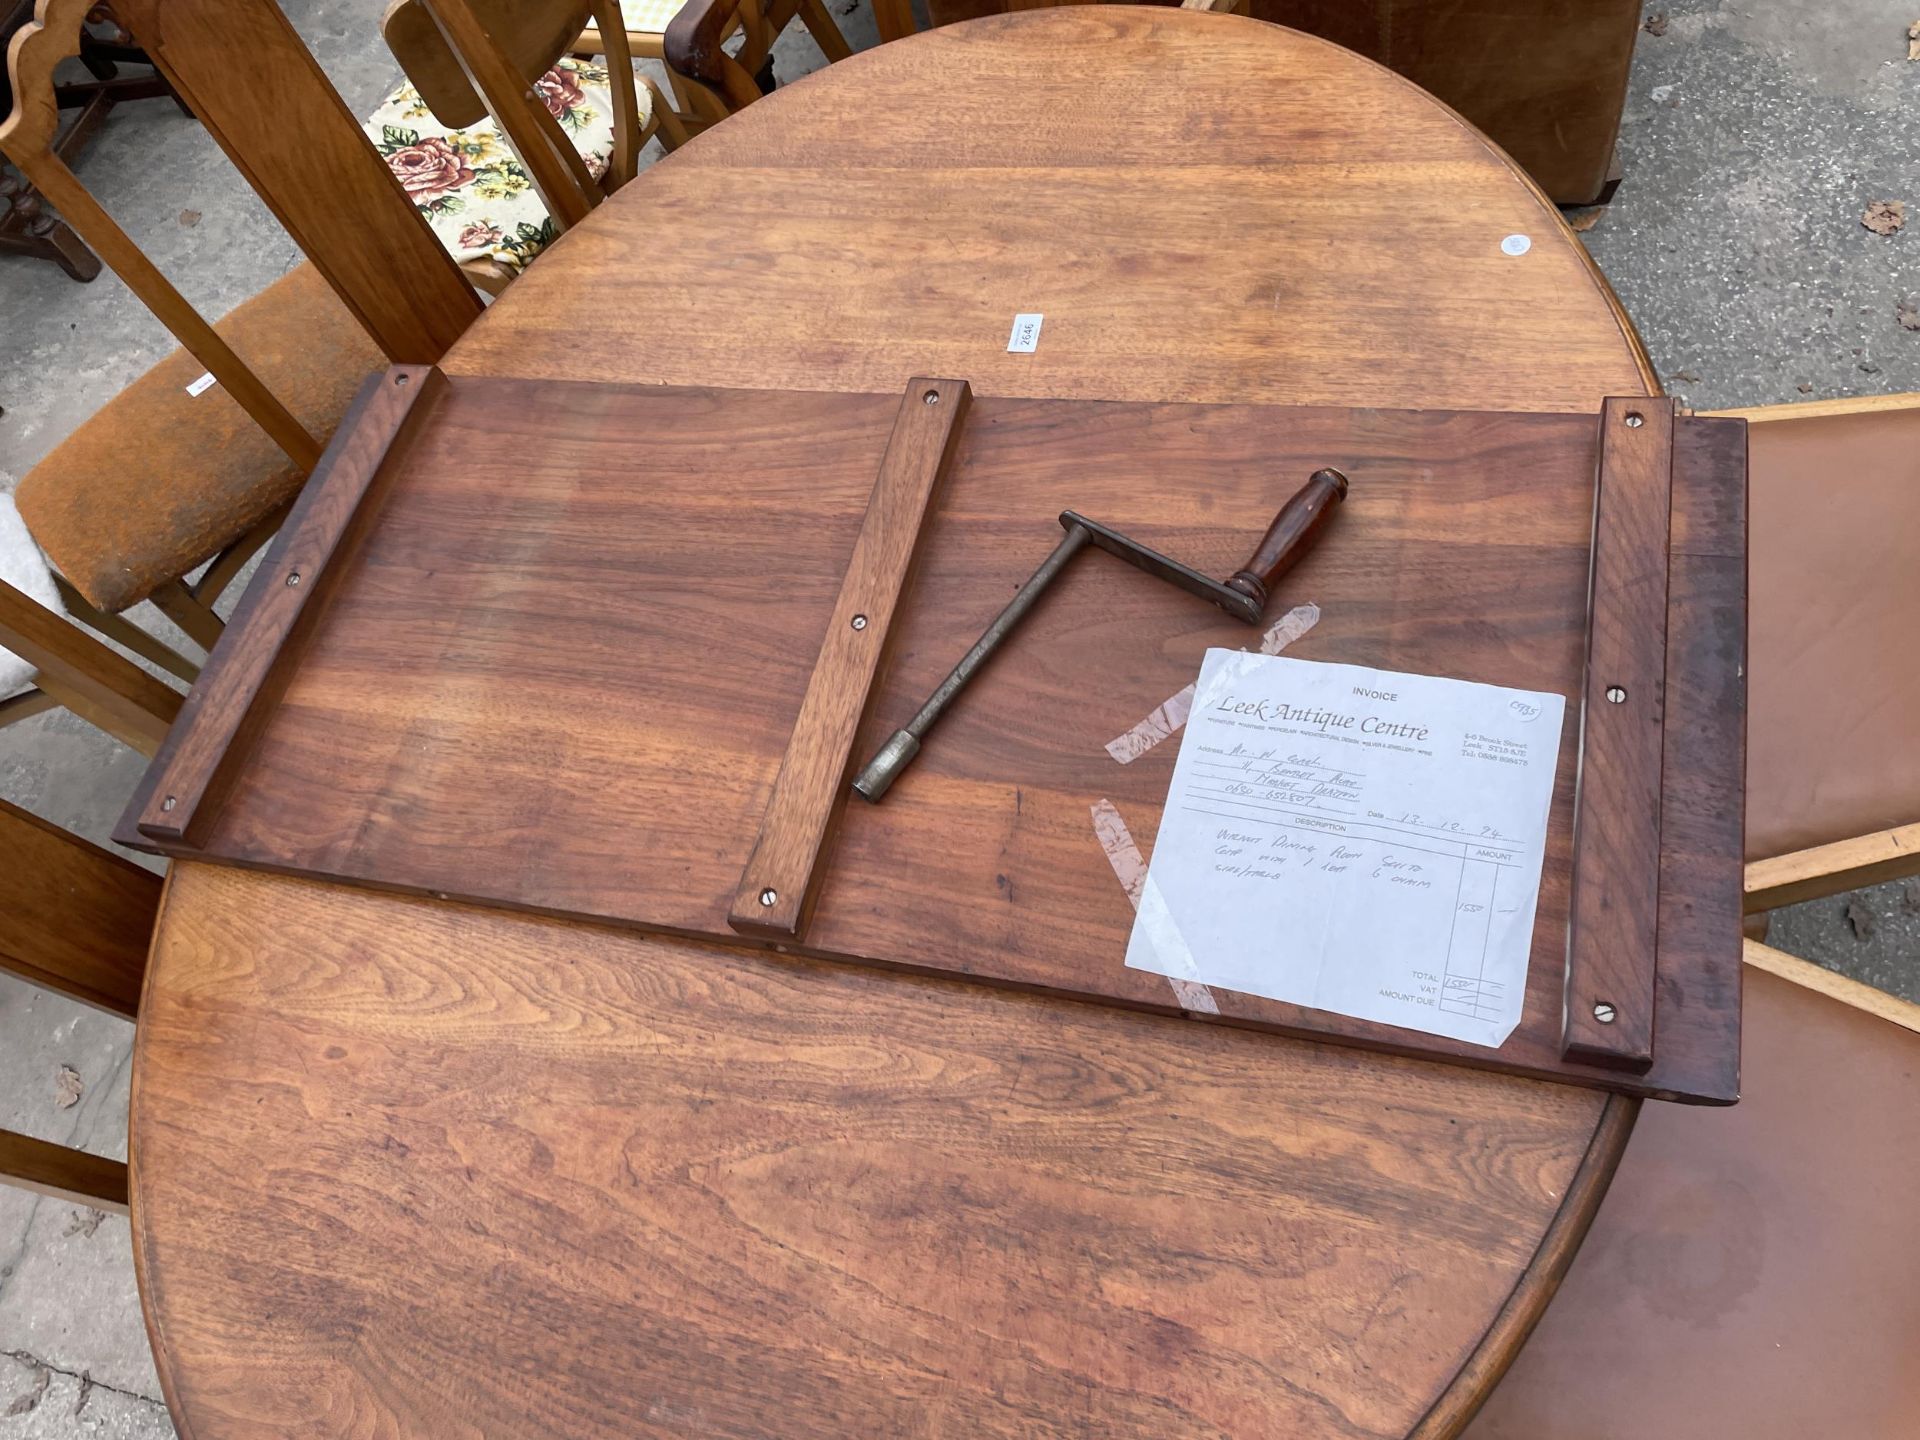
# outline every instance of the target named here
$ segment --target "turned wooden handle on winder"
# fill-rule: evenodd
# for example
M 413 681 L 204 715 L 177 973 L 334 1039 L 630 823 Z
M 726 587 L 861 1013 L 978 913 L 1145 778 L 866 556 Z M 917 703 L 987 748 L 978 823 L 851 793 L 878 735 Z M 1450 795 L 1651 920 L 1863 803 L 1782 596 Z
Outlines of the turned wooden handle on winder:
M 1348 477 L 1337 469 L 1323 468 L 1314 472 L 1303 487 L 1280 509 L 1250 560 L 1224 584 L 1253 600 L 1260 611 L 1265 609 L 1270 587 L 1306 553 L 1348 492 Z

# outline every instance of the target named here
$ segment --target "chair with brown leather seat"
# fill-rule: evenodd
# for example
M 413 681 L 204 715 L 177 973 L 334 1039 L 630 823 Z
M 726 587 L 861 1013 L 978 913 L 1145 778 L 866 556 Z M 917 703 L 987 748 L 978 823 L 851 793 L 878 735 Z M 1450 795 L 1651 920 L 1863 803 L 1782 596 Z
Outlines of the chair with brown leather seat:
M 211 603 L 284 514 L 365 376 L 388 360 L 432 362 L 478 313 L 480 303 L 425 227 L 273 0 L 123 0 L 116 8 L 158 67 L 287 228 L 310 260 L 212 326 L 194 311 L 85 189 L 58 156 L 54 66 L 76 51 L 89 0 L 39 0 L 35 20 L 16 34 L 7 54 L 14 106 L 0 125 L 0 148 L 183 346 L 112 400 L 18 482 L 18 512 L 58 572 L 69 611 L 180 674 L 193 668 L 110 617 L 150 598 L 201 647 L 212 646 L 222 627 Z M 184 577 L 210 562 L 191 586 Z
M 1920 1187 L 1920 1008 L 1749 939 L 1745 948 L 1741 1102 L 1731 1110 L 1648 1105 L 1592 1229 L 1540 1325 L 1466 1434 L 1469 1440 L 1794 1440 L 1812 1434 L 1876 1440 L 1913 1435 L 1920 1401 L 1920 1248 L 1912 1237 L 1913 1196 Z M 1774 907 L 1920 872 L 1920 668 L 1909 659 L 1920 622 L 1920 395 L 1726 411 L 1749 421 L 1749 577 L 1746 906 L 1755 919 Z
M 1471 1440 L 1907 1440 L 1920 1422 L 1920 1244 L 1914 1237 L 1914 1196 L 1920 1192 L 1920 1008 L 1749 942 L 1743 1029 L 1742 1099 L 1732 1110 L 1653 1103 L 1644 1107 L 1605 1200 L 1546 1315 L 1464 1434 Z
M 1747 725 L 1746 910 L 1755 917 L 1778 907 L 1920 872 L 1920 667 L 1910 659 L 1920 624 L 1920 567 L 1914 556 L 1920 532 L 1920 394 L 1727 411 L 1749 421 L 1749 664 Z

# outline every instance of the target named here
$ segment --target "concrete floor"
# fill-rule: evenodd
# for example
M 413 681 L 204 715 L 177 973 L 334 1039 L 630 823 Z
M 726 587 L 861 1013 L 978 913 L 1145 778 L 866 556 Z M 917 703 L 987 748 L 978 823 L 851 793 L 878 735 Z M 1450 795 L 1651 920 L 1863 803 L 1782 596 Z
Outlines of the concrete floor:
M 1655 0 L 1665 32 L 1642 34 L 1621 145 L 1627 181 L 1585 238 L 1639 325 L 1669 389 L 1700 408 L 1920 389 L 1920 333 L 1899 326 L 1895 307 L 1920 293 L 1920 173 L 1911 136 L 1920 69 L 1904 60 L 1914 0 L 1739 0 Z M 0 1188 L 0 1438 L 171 1436 L 139 1318 L 126 1221 Z M 199 129 L 162 103 L 123 109 L 80 167 L 88 184 L 197 306 L 218 315 L 292 266 L 295 249 Z M 0 256 L 0 489 L 30 467 L 99 404 L 165 353 L 171 342 L 111 276 L 76 286 L 48 266 Z M 130 1026 L 0 977 L 0 1125 L 124 1156 Z M 139 758 L 61 714 L 0 732 L 0 795 L 101 840 L 142 768 Z M 1869 982 L 1920 1000 L 1920 886 L 1894 885 L 1788 911 L 1775 920 L 1775 943 Z M 377 0 L 282 0 L 351 107 L 369 111 L 397 74 L 376 36 Z M 1888 197 L 1916 206 L 1910 230 L 1884 239 L 1858 223 L 1867 203 Z M 788 79 L 819 65 L 818 51 L 798 36 L 782 44 L 778 71 Z M 856 48 L 873 40 L 869 10 L 831 0 Z M 78 1104 L 58 1109 L 54 1077 L 67 1065 L 84 1083 Z M 135 619 L 166 628 L 147 606 Z

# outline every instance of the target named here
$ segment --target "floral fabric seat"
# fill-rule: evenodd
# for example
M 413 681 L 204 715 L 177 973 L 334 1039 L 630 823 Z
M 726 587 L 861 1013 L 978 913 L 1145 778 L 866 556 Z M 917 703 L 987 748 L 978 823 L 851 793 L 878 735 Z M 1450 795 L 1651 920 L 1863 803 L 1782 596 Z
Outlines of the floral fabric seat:
M 436 122 L 412 84 L 400 85 L 363 127 L 437 236 L 462 266 L 494 264 L 514 274 L 556 237 L 556 229 L 530 178 L 490 118 L 463 130 L 450 130 Z M 614 146 L 614 125 L 609 70 L 598 61 L 562 59 L 533 86 L 572 141 L 596 179 L 605 172 Z M 651 87 L 636 85 L 642 131 L 651 119 Z

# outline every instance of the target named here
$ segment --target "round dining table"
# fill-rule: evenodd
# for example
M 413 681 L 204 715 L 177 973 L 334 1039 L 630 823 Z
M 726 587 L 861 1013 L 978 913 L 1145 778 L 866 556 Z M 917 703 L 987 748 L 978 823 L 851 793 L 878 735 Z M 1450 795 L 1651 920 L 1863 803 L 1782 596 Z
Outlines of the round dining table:
M 1423 1437 L 1454 1436 L 1515 1353 L 1571 1260 L 1631 1132 L 1636 1102 L 1606 1093 L 1072 999 L 186 861 L 170 874 L 136 1040 L 130 1147 L 137 1274 L 162 1384 L 182 1437 L 510 1437 Z M 1018 12 L 888 43 L 779 90 L 665 158 L 558 240 L 444 358 L 448 374 L 897 394 L 912 375 L 962 375 L 981 396 L 1578 412 L 1658 386 L 1606 280 L 1534 184 L 1455 114 L 1394 74 L 1326 42 L 1234 16 L 1160 8 L 1078 7 Z M 1009 351 L 1013 316 L 1044 315 L 1037 349 Z

